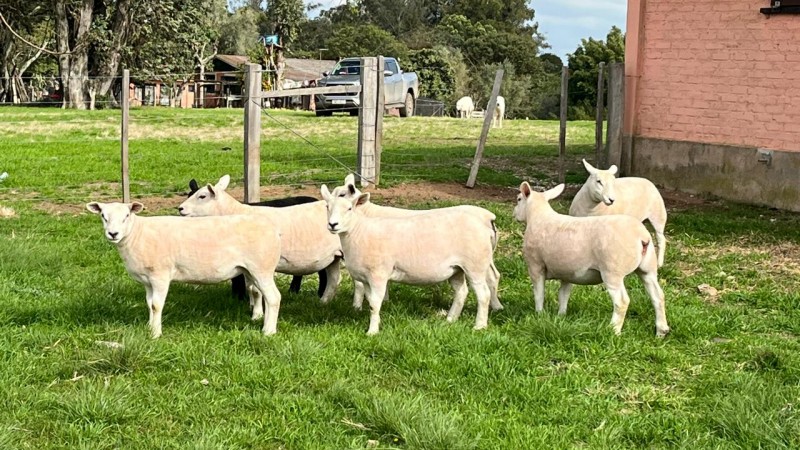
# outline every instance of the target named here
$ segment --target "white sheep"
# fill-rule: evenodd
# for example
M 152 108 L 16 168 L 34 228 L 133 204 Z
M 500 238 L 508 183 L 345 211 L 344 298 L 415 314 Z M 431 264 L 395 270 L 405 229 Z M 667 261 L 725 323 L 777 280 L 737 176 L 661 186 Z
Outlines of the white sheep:
M 471 205 L 464 205 L 426 210 L 414 210 L 378 205 L 367 200 L 357 211 L 368 217 L 403 218 L 423 214 L 454 211 L 462 211 L 475 216 L 482 220 L 486 227 L 496 235 L 495 214 L 483 208 Z M 348 174 L 345 179 L 344 184 L 333 189 L 332 193 L 333 197 L 343 197 L 352 200 L 361 196 L 362 192 L 357 188 L 354 174 Z M 498 291 L 500 275 L 493 261 L 487 282 L 489 287 L 491 296 L 490 305 L 493 310 L 502 310 L 503 306 L 498 299 Z M 365 292 L 363 283 L 354 280 L 354 308 L 361 310 Z M 497 240 L 495 239 L 492 246 L 496 248 Z
M 493 113 L 493 127 L 502 128 L 502 124 L 505 113 L 505 100 L 503 96 L 498 96 L 496 100 L 496 105 L 495 109 Z
M 340 280 L 340 264 L 341 252 L 339 239 L 328 232 L 325 227 L 326 219 L 326 202 L 320 201 L 279 208 L 242 204 L 225 191 L 231 178 L 226 174 L 213 186 L 209 184 L 196 192 L 177 208 L 182 216 L 214 216 L 238 214 L 250 214 L 265 218 L 276 225 L 281 235 L 281 257 L 277 268 L 278 272 L 293 275 L 309 275 L 324 269 L 327 275 L 327 284 L 321 299 L 321 303 L 328 303 L 334 296 Z
M 536 312 L 543 311 L 545 279 L 556 279 L 562 281 L 558 296 L 559 306 L 558 315 L 565 315 L 572 284 L 589 285 L 604 283 L 613 303 L 614 310 L 611 323 L 615 333 L 620 334 L 630 300 L 624 284 L 624 277 L 635 271 L 642 281 L 655 309 L 656 336 L 663 337 L 670 331 L 666 318 L 664 294 L 659 284 L 657 259 L 650 234 L 642 223 L 633 217 L 622 215 L 615 215 L 592 217 L 574 217 L 557 213 L 548 202 L 561 194 L 564 188 L 563 184 L 542 193 L 533 191 L 527 182 L 522 182 L 514 213 L 515 219 L 527 223 L 524 238 L 523 253 L 533 285 L 533 290 Z
M 474 103 L 471 97 L 466 96 L 459 99 L 456 103 L 456 109 L 459 115 L 459 118 L 464 118 L 469 119 L 471 116 L 475 108 Z
M 663 199 L 655 185 L 647 179 L 634 177 L 614 178 L 618 168 L 613 164 L 608 170 L 596 169 L 584 159 L 583 163 L 590 176 L 574 198 L 568 213 L 573 216 L 595 216 L 617 214 L 629 215 L 641 221 L 648 220 L 655 231 L 657 244 L 658 266 L 663 266 L 665 258 L 666 241 L 664 233 L 667 220 L 667 213 Z
M 369 201 L 369 193 L 362 194 L 356 199 L 335 196 L 323 185 L 320 192 L 328 205 L 328 229 L 340 238 L 347 267 L 353 279 L 364 283 L 371 312 L 368 334 L 373 335 L 379 332 L 381 306 L 389 280 L 408 284 L 423 285 L 449 281 L 454 290 L 454 299 L 447 317 L 448 322 L 458 320 L 468 293 L 467 279 L 475 292 L 478 302 L 478 309 L 474 329 L 482 329 L 487 327 L 490 296 L 487 280 L 492 267 L 494 234 L 478 217 L 459 211 L 399 218 L 372 218 L 356 212 Z
M 105 203 L 91 202 L 86 205 L 88 210 L 102 216 L 105 237 L 116 246 L 130 276 L 144 286 L 150 316 L 149 323 L 153 339 L 162 335 L 161 321 L 162 311 L 171 281 L 195 283 L 219 283 L 242 273 L 266 299 L 269 308 L 264 316 L 263 333 L 269 335 L 276 333 L 281 296 L 274 282 L 274 275 L 281 253 L 281 242 L 277 227 L 264 220 L 250 216 L 213 217 L 184 219 L 172 216 L 160 217 L 137 217 L 144 206 L 140 203 Z

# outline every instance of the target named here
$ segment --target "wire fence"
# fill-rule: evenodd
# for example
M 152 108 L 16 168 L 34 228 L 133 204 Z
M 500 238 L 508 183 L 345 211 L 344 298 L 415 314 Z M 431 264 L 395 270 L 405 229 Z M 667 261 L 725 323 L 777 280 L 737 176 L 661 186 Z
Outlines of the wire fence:
M 79 205 L 87 201 L 120 200 L 120 139 L 121 117 L 118 97 L 95 99 L 96 104 L 107 108 L 102 111 L 64 111 L 58 108 L 5 108 L 0 116 L 0 173 L 9 172 L 8 178 L 0 182 L 0 203 Z M 155 91 L 141 97 L 143 106 L 131 109 L 129 133 L 131 191 L 133 199 L 167 199 L 176 205 L 189 190 L 189 180 L 195 179 L 202 185 L 229 173 L 237 190 L 244 184 L 243 136 L 244 122 L 241 106 L 215 109 L 185 109 L 178 107 L 145 107 L 164 103 L 154 101 Z M 300 194 L 317 196 L 319 184 L 337 185 L 357 167 L 358 117 L 365 108 L 359 104 L 328 105 L 327 110 L 337 114 L 332 117 L 315 117 L 314 103 L 290 102 L 298 111 L 275 109 L 276 101 L 262 102 L 261 186 L 263 198 Z M 382 136 L 381 183 L 391 185 L 411 181 L 466 181 L 483 121 L 449 118 L 445 103 L 426 99 L 416 99 L 415 119 L 398 118 L 395 110 L 385 116 Z M 551 123 L 517 120 L 490 131 L 479 181 L 509 186 L 521 179 L 555 179 L 558 150 L 558 128 Z M 582 126 L 568 130 L 568 141 L 580 142 L 572 147 L 570 167 L 580 173 L 580 158 L 592 152 L 586 136 L 594 135 L 594 127 Z M 135 88 L 157 78 L 153 75 L 131 76 Z M 121 93 L 121 78 L 110 79 L 112 97 Z M 38 106 L 49 101 L 31 102 L 20 105 Z M 92 78 L 91 83 L 109 80 Z M 242 79 L 241 71 L 231 75 Z

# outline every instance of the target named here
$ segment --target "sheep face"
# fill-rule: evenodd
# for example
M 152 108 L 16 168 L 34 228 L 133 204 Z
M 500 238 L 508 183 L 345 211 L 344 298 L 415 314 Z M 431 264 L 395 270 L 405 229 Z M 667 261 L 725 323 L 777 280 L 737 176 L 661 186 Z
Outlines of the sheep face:
M 346 233 L 351 230 L 356 219 L 355 215 L 356 209 L 369 202 L 370 193 L 363 193 L 352 199 L 340 194 L 343 193 L 341 189 L 336 188 L 332 194 L 324 184 L 321 189 L 322 198 L 326 201 L 327 213 L 327 227 L 330 232 L 334 234 Z
M 226 189 L 230 181 L 229 175 L 223 175 L 214 187 L 210 184 L 198 189 L 185 201 L 177 208 L 181 216 L 207 216 L 216 215 L 218 204 L 218 194 Z
M 614 188 L 615 176 L 617 169 L 615 165 L 610 166 L 608 170 L 603 170 L 595 168 L 584 159 L 583 163 L 587 171 L 590 175 L 586 183 L 589 190 L 590 198 L 597 203 L 601 202 L 610 207 L 615 202 L 615 192 Z
M 521 222 L 527 222 L 529 209 L 540 207 L 549 203 L 549 201 L 558 197 L 563 192 L 565 185 L 561 184 L 549 190 L 540 193 L 533 190 L 527 182 L 521 183 L 517 197 L 517 203 L 514 209 L 513 214 L 515 219 Z
M 337 197 L 346 198 L 351 200 L 356 198 L 363 193 L 356 187 L 355 177 L 353 174 L 349 174 L 345 179 L 344 185 L 336 187 L 331 193 L 332 196 Z
M 133 226 L 133 215 L 143 210 L 143 205 L 137 202 L 129 203 L 104 203 L 92 202 L 85 205 L 90 212 L 101 215 L 103 223 L 105 237 L 112 243 L 117 244 L 130 234 Z

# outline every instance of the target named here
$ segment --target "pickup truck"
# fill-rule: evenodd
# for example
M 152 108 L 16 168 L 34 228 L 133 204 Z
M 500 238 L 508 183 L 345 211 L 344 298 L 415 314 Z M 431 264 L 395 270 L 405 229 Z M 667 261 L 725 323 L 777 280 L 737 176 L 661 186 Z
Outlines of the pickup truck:
M 388 57 L 384 58 L 385 109 L 397 107 L 401 117 L 409 117 L 413 115 L 415 103 L 419 92 L 418 76 L 413 72 L 403 72 L 395 58 Z M 331 72 L 323 72 L 323 77 L 318 83 L 319 87 L 347 85 L 360 85 L 361 58 L 356 57 L 341 59 L 334 67 Z M 357 116 L 360 105 L 360 94 L 317 94 L 315 98 L 316 116 L 331 116 L 334 111 L 348 112 L 353 116 Z

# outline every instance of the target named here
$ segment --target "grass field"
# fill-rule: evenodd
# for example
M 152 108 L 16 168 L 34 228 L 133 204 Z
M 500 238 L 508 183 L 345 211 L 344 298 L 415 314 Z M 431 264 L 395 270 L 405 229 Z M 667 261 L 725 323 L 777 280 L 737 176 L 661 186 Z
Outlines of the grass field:
M 119 120 L 117 111 L 75 112 L 52 109 L 0 108 L 0 170 L 11 174 L 0 186 L 0 204 L 16 212 L 0 224 L 0 448 L 216 448 L 313 449 L 388 448 L 430 449 L 641 448 L 800 448 L 800 215 L 669 193 L 668 258 L 660 273 L 672 333 L 664 340 L 654 338 L 654 313 L 639 280 L 628 280 L 632 301 L 621 337 L 610 331 L 611 302 L 601 287 L 575 287 L 566 318 L 556 317 L 556 282 L 547 283 L 546 313 L 535 315 L 526 269 L 520 253 L 523 227 L 511 219 L 515 185 L 523 178 L 551 187 L 556 165 L 558 123 L 508 120 L 504 129 L 492 131 L 476 191 L 462 190 L 479 130 L 478 122 L 423 118 L 386 118 L 382 188 L 375 193 L 382 201 L 413 207 L 474 203 L 496 212 L 501 239 L 496 256 L 505 311 L 490 314 L 488 331 L 474 332 L 475 302 L 471 293 L 460 322 L 448 325 L 439 312 L 449 307 L 450 288 L 392 286 L 378 337 L 365 336 L 369 313 L 352 310 L 352 283 L 345 276 L 335 301 L 323 307 L 316 299 L 316 276 L 306 278 L 301 294 L 289 295 L 287 277 L 278 280 L 284 294 L 276 337 L 262 337 L 259 323 L 251 323 L 246 305 L 231 298 L 228 284 L 207 286 L 173 285 L 166 303 L 161 340 L 149 339 L 144 290 L 126 274 L 116 250 L 103 239 L 100 220 L 83 209 L 84 202 L 119 197 Z M 241 111 L 133 110 L 130 166 L 134 197 L 143 201 L 151 214 L 172 214 L 192 176 L 205 183 L 229 172 L 241 188 Z M 315 193 L 318 182 L 339 182 L 355 161 L 356 119 L 348 117 L 318 119 L 306 113 L 272 112 L 264 117 L 262 181 L 268 193 Z M 594 131 L 591 123 L 570 123 L 568 182 L 582 182 L 581 157 L 591 154 Z M 716 296 L 699 292 L 701 283 L 716 288 Z M 568 208 L 569 195 L 555 205 L 563 212 Z

